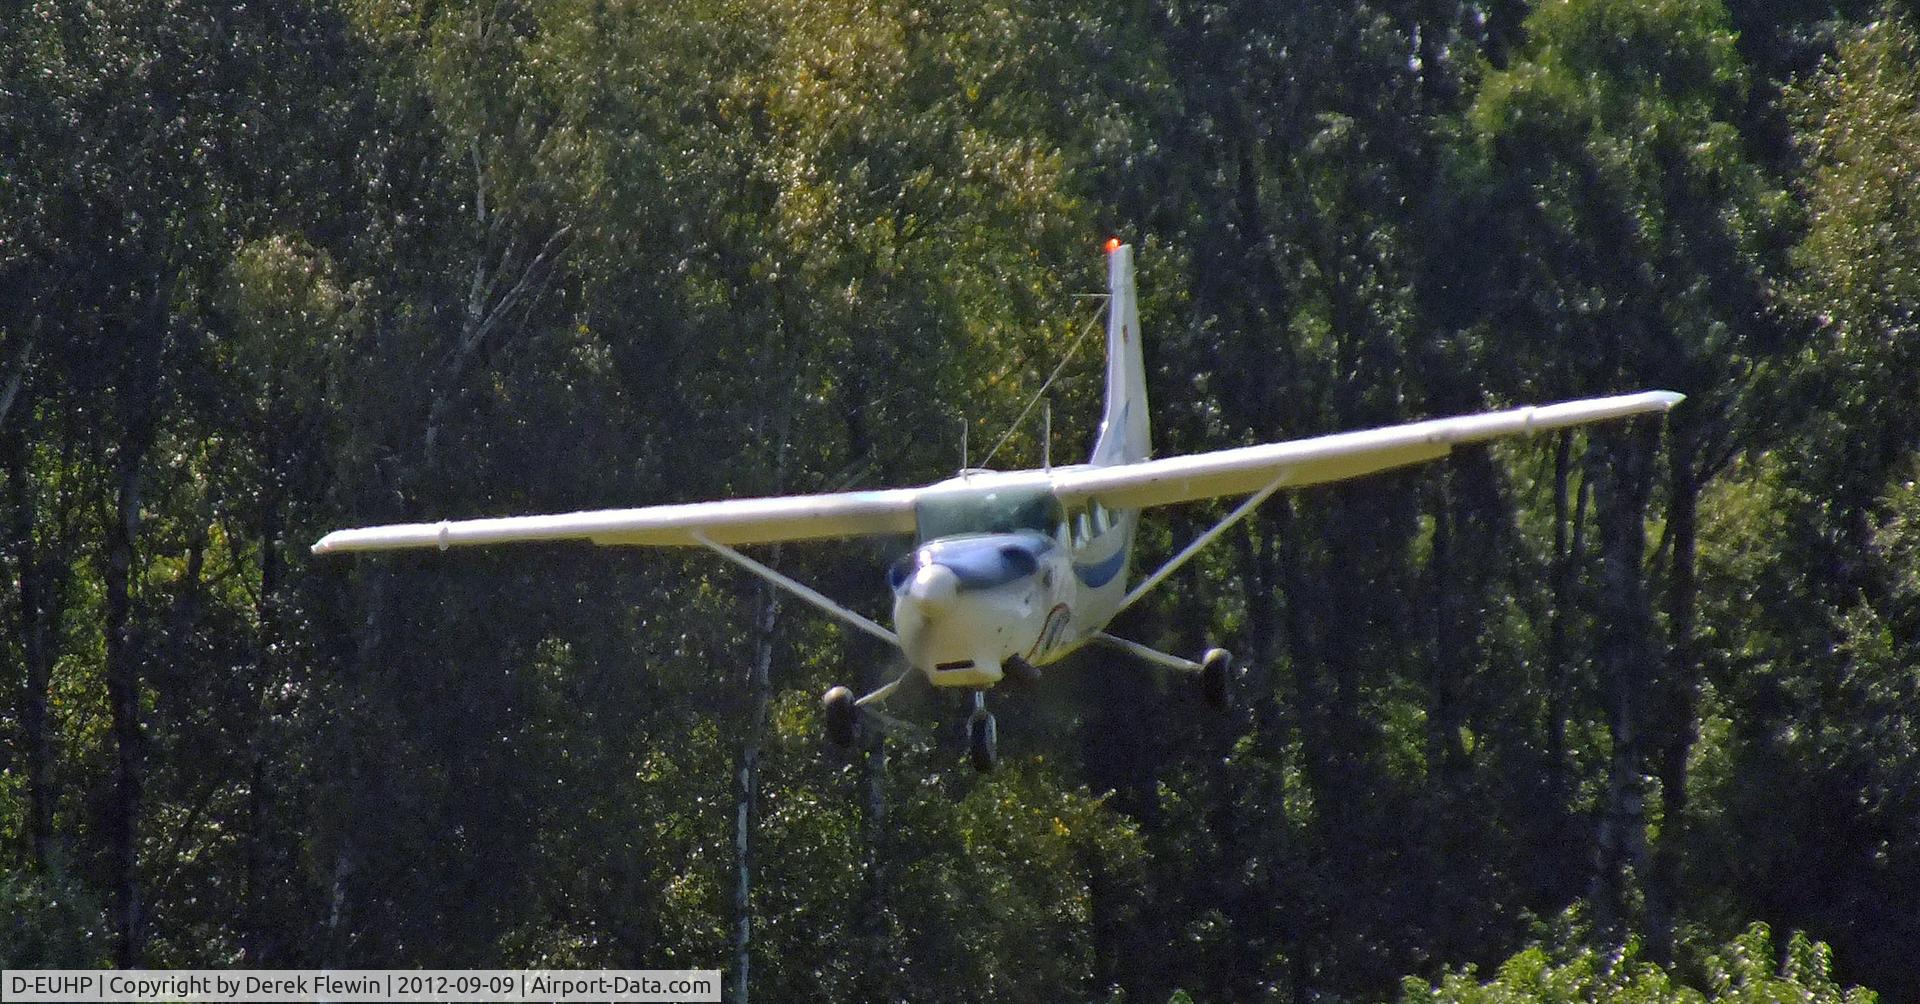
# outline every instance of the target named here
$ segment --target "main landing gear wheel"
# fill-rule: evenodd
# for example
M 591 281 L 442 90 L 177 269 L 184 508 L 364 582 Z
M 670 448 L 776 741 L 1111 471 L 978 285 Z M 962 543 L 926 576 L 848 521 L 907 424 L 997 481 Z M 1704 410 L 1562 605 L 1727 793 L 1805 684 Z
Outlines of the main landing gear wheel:
M 854 695 L 846 686 L 834 686 L 825 693 L 822 700 L 822 706 L 827 736 L 833 745 L 842 749 L 852 748 L 854 742 L 854 735 L 858 712 Z
M 1232 705 L 1232 655 L 1224 649 L 1211 649 L 1203 656 L 1200 680 L 1203 694 L 1209 705 L 1218 710 L 1229 710 Z
M 1015 655 L 1007 658 L 1003 663 L 1003 669 L 1007 678 L 1015 683 L 1026 686 L 1038 685 L 1042 676 L 1041 671 L 1025 658 Z
M 997 762 L 997 726 L 993 715 L 985 709 L 984 692 L 974 692 L 974 708 L 967 721 L 970 758 L 975 769 L 982 774 L 992 772 Z

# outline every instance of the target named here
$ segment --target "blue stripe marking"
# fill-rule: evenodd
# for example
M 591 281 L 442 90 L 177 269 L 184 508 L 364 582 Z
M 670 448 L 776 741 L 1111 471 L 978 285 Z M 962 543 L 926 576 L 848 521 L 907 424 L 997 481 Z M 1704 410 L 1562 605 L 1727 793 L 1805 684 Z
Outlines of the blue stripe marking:
M 1099 562 L 1085 565 L 1076 563 L 1072 566 L 1076 577 L 1089 588 L 1100 588 L 1113 579 L 1125 565 L 1127 556 L 1127 548 L 1123 546 L 1116 549 L 1113 555 Z

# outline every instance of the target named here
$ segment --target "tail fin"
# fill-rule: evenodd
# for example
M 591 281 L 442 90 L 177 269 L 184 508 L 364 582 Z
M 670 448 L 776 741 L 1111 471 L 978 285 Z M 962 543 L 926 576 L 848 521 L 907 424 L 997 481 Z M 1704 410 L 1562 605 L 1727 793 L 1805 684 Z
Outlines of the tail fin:
M 1136 300 L 1132 246 L 1112 240 L 1107 243 L 1110 297 L 1107 346 L 1107 397 L 1100 431 L 1090 462 L 1102 466 L 1145 460 L 1150 456 L 1150 435 L 1143 356 Z

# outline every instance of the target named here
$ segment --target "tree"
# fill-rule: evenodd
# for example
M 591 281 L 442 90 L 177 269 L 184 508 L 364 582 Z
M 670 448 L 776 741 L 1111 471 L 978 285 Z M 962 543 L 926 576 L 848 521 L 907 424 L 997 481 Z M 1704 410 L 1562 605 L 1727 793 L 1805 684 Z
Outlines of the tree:
M 1643 959 L 1639 945 L 1631 943 L 1620 951 L 1600 952 L 1590 947 L 1538 946 L 1526 949 L 1501 965 L 1495 978 L 1480 984 L 1471 969 L 1449 974 L 1434 985 L 1411 977 L 1403 983 L 1400 1000 L 1406 1004 L 1429 1004 L 1533 1000 L 1549 1002 L 1700 1002 L 1766 1002 L 1786 998 L 1835 1004 L 1872 1004 L 1877 995 L 1862 988 L 1843 988 L 1831 978 L 1832 950 L 1797 931 L 1778 952 L 1766 925 L 1756 924 L 1701 962 L 1705 994 L 1656 964 Z
M 1769 247 L 1780 196 L 1747 160 L 1736 124 L 1747 86 L 1725 10 L 1716 1 L 1637 4 L 1567 0 L 1543 5 L 1528 18 L 1529 40 L 1513 64 L 1485 79 L 1468 119 L 1474 151 L 1468 165 L 1483 193 L 1472 238 L 1495 250 L 1486 316 L 1510 358 L 1535 360 L 1546 396 L 1658 384 L 1690 395 L 1671 420 L 1665 453 L 1664 626 L 1657 623 L 1644 571 L 1647 516 L 1660 472 L 1651 428 L 1597 433 L 1593 452 L 1602 584 L 1597 594 L 1601 649 L 1596 669 L 1608 693 L 1612 761 L 1597 833 L 1595 896 L 1602 928 L 1624 915 L 1637 890 L 1646 893 L 1646 928 L 1654 957 L 1668 958 L 1680 895 L 1676 856 L 1687 817 L 1688 768 L 1701 670 L 1695 652 L 1695 515 L 1701 489 L 1751 438 L 1755 368 L 1783 343 L 1764 311 Z M 1648 781 L 1657 782 L 1662 840 L 1647 855 Z

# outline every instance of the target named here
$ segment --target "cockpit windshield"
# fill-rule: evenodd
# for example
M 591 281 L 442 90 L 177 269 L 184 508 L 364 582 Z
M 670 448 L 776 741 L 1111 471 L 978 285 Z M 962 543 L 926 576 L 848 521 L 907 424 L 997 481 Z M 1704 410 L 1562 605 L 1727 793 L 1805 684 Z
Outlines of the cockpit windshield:
M 1052 536 L 1063 519 L 1062 508 L 1050 490 L 1044 487 L 1000 488 L 974 492 L 961 491 L 928 493 L 917 502 L 915 508 L 919 540 L 924 542 L 944 537 L 966 534 L 1033 532 Z

